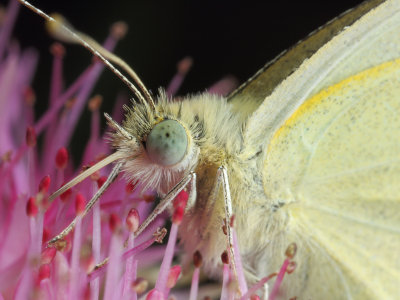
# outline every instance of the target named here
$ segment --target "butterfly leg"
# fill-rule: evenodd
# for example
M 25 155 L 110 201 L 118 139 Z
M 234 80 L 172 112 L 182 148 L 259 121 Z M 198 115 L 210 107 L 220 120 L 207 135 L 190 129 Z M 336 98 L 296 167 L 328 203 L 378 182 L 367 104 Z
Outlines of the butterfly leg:
M 222 183 L 224 201 L 225 213 L 225 224 L 227 240 L 227 248 L 230 259 L 230 263 L 235 277 L 238 281 L 238 276 L 236 267 L 236 263 L 233 242 L 233 233 L 231 221 L 233 213 L 232 210 L 232 203 L 227 172 L 226 166 L 219 166 L 217 173 L 217 180 L 215 192 L 215 197 L 218 190 Z
M 190 183 L 191 188 L 189 196 L 188 203 L 191 201 L 195 201 L 196 193 L 196 173 L 192 172 L 185 177 L 167 193 L 167 194 L 160 202 L 152 212 L 143 222 L 135 233 L 135 237 L 136 237 L 145 230 L 154 219 L 166 209 L 179 193 L 181 191 Z M 94 271 L 102 267 L 108 263 L 109 258 L 106 258 L 95 266 Z
M 186 187 L 189 182 L 193 182 L 191 186 L 195 185 L 196 177 L 196 173 L 192 172 L 185 177 L 167 193 L 167 194 L 160 202 L 152 212 L 143 222 L 135 233 L 135 237 L 139 235 L 158 215 L 162 213 L 175 198 L 178 194 L 181 191 Z
M 93 206 L 101 196 L 115 179 L 118 175 L 123 164 L 124 163 L 117 163 L 112 170 L 107 179 L 104 183 L 98 190 L 95 195 L 94 195 L 86 206 L 82 216 L 79 217 L 83 218 L 90 211 Z M 77 217 L 75 217 L 75 219 L 59 234 L 52 239 L 47 243 L 48 246 L 52 246 L 56 244 L 57 242 L 61 240 L 72 231 L 75 226 L 77 221 Z

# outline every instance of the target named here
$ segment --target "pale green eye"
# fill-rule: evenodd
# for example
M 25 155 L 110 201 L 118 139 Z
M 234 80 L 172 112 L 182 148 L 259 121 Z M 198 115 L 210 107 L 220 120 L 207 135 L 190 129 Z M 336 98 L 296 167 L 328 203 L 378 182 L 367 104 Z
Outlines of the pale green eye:
M 186 132 L 182 125 L 174 120 L 165 120 L 156 125 L 151 131 L 147 138 L 146 147 L 147 152 L 152 161 L 165 166 L 176 164 L 182 160 L 186 152 L 188 141 Z

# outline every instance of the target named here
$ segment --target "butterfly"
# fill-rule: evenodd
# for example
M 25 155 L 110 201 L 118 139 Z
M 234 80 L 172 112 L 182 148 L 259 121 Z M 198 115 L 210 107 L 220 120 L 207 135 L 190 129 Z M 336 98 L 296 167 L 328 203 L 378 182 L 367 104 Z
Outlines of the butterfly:
M 139 180 L 144 188 L 155 188 L 160 195 L 171 198 L 186 185 L 192 194 L 179 232 L 186 253 L 201 252 L 204 258 L 204 266 L 212 275 L 219 269 L 220 255 L 226 247 L 226 238 L 220 230 L 222 220 L 231 214 L 235 215 L 235 226 L 247 280 L 253 281 L 278 269 L 284 257 L 285 248 L 292 242 L 297 243 L 296 270 L 283 284 L 280 295 L 283 299 L 296 296 L 300 298 L 355 299 L 396 298 L 400 293 L 400 258 L 398 251 L 400 244 L 400 187 L 399 183 L 400 131 L 400 70 L 398 34 L 400 23 L 400 1 L 368 1 L 342 15 L 318 30 L 268 64 L 227 99 L 205 94 L 186 98 L 179 102 L 172 102 L 162 91 L 155 101 L 145 88 L 135 92 L 140 104 L 126 109 L 126 119 L 121 126 L 109 118 L 109 123 L 115 130 L 113 145 L 116 151 L 95 168 L 117 161 L 109 182 L 123 169 L 131 181 Z M 232 212 L 226 210 L 228 197 L 232 205 Z M 79 180 L 95 169 L 89 169 Z

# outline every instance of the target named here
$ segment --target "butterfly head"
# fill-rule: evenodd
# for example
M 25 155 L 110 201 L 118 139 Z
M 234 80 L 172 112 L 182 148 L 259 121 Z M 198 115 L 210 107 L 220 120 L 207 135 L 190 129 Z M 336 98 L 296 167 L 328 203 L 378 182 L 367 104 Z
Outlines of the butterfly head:
M 189 128 L 178 117 L 173 109 L 176 105 L 168 100 L 166 96 L 162 93 L 154 111 L 147 103 L 141 104 L 135 104 L 131 107 L 125 106 L 126 118 L 123 124 L 124 129 L 135 138 L 135 144 L 129 141 L 121 135 L 117 133 L 112 135 L 112 141 L 115 148 L 121 153 L 124 158 L 125 168 L 125 173 L 129 180 L 135 181 L 139 181 L 143 190 L 154 189 L 163 194 L 169 191 L 182 177 L 193 169 L 197 162 L 198 148 L 193 141 L 192 134 Z

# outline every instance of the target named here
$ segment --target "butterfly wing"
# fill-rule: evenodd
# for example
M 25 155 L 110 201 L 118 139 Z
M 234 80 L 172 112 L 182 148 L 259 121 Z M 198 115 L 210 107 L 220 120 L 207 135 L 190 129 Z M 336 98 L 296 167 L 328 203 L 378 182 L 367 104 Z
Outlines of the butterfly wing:
M 400 183 L 400 61 L 395 59 L 400 57 L 400 1 L 387 1 L 371 11 L 324 46 L 279 85 L 251 116 L 244 131 L 245 156 L 263 150 L 261 160 L 264 190 L 271 204 L 280 204 L 276 214 L 285 218 L 286 225 L 273 232 L 274 237 L 268 236 L 265 254 L 270 261 L 269 268 L 277 269 L 282 259 L 282 249 L 293 241 L 300 247 L 297 258 L 298 269 L 286 278 L 285 287 L 288 297 L 298 296 L 302 299 L 394 299 L 400 295 Z M 260 145 L 260 139 L 267 144 Z
M 278 199 L 286 204 L 281 208 L 289 217 L 288 228 L 298 237 L 294 240 L 310 254 L 304 252 L 297 259 L 300 263 L 304 258 L 309 262 L 297 271 L 309 273 L 308 283 L 320 287 L 320 294 L 333 277 L 335 290 L 330 292 L 336 299 L 350 298 L 366 299 L 371 298 L 391 299 L 400 294 L 400 256 L 397 251 L 400 247 L 400 77 L 400 59 L 370 69 L 347 79 L 323 91 L 305 102 L 296 112 L 275 134 L 268 148 L 265 162 L 264 187 L 270 199 Z
M 291 48 L 283 52 L 273 60 L 269 62 L 252 77 L 232 93 L 228 98 L 228 100 L 236 112 L 246 118 L 259 107 L 266 97 L 271 94 L 274 88 L 298 68 L 302 62 L 310 57 L 333 37 L 343 30 L 344 27 L 350 26 L 363 15 L 381 3 L 383 0 L 366 1 L 355 8 L 344 13 L 330 22 L 311 33 L 304 39 Z

